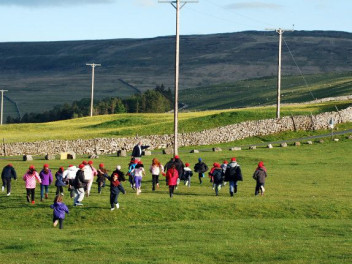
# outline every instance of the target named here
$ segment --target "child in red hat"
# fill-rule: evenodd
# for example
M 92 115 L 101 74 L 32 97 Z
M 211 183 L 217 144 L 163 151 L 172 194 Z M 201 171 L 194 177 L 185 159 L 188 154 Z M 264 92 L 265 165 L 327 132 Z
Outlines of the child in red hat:
M 23 177 L 23 179 L 25 182 L 26 189 L 27 193 L 27 202 L 30 202 L 30 199 L 32 204 L 35 204 L 35 193 L 36 181 L 38 181 L 38 183 L 41 183 L 41 180 L 38 174 L 33 165 L 31 165 L 26 173 Z
M 256 180 L 255 195 L 257 196 L 259 193 L 260 191 L 261 195 L 262 196 L 263 196 L 265 191 L 264 184 L 265 186 L 265 180 L 267 176 L 267 171 L 265 167 L 264 168 L 264 164 L 261 160 L 258 164 L 258 166 L 255 171 L 253 175 L 253 179 Z
M 184 172 L 183 176 L 184 184 L 188 186 L 189 188 L 191 185 L 191 177 L 193 176 L 193 172 L 192 171 L 189 167 L 190 165 L 189 163 L 185 163 Z

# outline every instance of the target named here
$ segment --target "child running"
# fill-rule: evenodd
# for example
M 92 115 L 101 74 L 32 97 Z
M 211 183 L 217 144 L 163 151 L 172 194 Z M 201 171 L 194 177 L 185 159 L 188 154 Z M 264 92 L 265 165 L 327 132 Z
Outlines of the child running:
M 267 171 L 265 167 L 264 168 L 264 164 L 261 160 L 258 164 L 258 166 L 255 171 L 253 175 L 253 179 L 256 180 L 255 195 L 257 196 L 259 193 L 260 192 L 262 197 L 264 194 L 265 190 L 264 186 L 265 182 L 265 178 L 267 177 Z
M 105 168 L 103 163 L 99 164 L 99 169 L 97 171 L 97 179 L 96 181 L 98 185 L 98 193 L 101 194 L 102 188 L 105 187 L 105 175 L 107 175 L 107 170 Z
M 169 193 L 171 199 L 173 196 L 174 190 L 177 185 L 177 180 L 179 177 L 177 169 L 175 164 L 172 164 L 170 169 L 167 170 L 166 177 L 168 181 L 169 189 Z
M 149 170 L 151 172 L 152 176 L 152 191 L 155 191 L 155 187 L 156 185 L 158 189 L 159 187 L 159 177 L 160 173 L 164 170 L 164 168 L 158 160 L 157 158 L 153 158 L 152 163 Z
M 184 180 L 184 184 L 188 186 L 189 188 L 191 185 L 191 177 L 193 176 L 193 172 L 192 171 L 189 167 L 190 165 L 189 163 L 185 163 L 183 178 Z
M 30 202 L 30 199 L 32 204 L 35 204 L 35 193 L 36 181 L 38 181 L 38 183 L 41 183 L 41 180 L 38 174 L 33 165 L 31 165 L 26 173 L 23 177 L 23 179 L 25 182 L 26 189 L 27 193 L 27 202 Z
M 55 174 L 56 181 L 55 184 L 56 188 L 57 186 L 56 195 L 62 194 L 60 195 L 62 196 L 64 195 L 63 191 L 63 187 L 67 185 L 66 184 L 64 181 L 63 177 L 64 167 L 60 167 L 58 171 Z
M 143 163 L 141 162 L 143 161 L 138 161 L 138 162 L 135 168 L 132 172 L 134 175 L 136 191 L 136 193 L 138 196 L 141 192 L 141 187 L 142 177 L 145 176 L 145 172 Z
M 50 209 L 51 207 L 53 210 L 53 226 L 56 227 L 59 222 L 59 229 L 63 229 L 63 222 L 65 218 L 65 214 L 67 213 L 68 215 L 69 211 L 67 207 L 62 201 L 63 201 L 63 197 L 61 195 L 57 195 L 54 200 L 54 204 L 50 205 Z
M 125 191 L 121 183 L 123 181 L 125 181 L 124 173 L 121 170 L 121 166 L 118 165 L 116 170 L 114 171 L 110 177 L 105 174 L 104 175 L 105 179 L 106 177 L 110 182 L 110 200 L 111 210 L 112 212 L 115 208 L 119 209 L 118 197 L 120 192 L 123 192 L 121 193 L 125 194 Z
M 219 163 L 214 163 L 214 169 L 212 170 L 211 175 L 213 182 L 213 189 L 215 189 L 215 193 L 217 197 L 218 196 L 220 191 L 223 179 L 223 174 L 221 166 Z
M 198 163 L 196 163 L 194 167 L 194 171 L 198 173 L 199 177 L 199 181 L 201 185 L 202 183 L 202 178 L 204 177 L 204 173 L 208 170 L 208 166 L 203 162 L 201 158 L 198 158 Z

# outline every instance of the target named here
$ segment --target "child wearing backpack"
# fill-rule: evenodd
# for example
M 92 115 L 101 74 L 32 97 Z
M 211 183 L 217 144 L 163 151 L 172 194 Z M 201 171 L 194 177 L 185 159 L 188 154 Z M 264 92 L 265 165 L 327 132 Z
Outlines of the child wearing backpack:
M 63 199 L 61 195 L 57 195 L 54 200 L 54 204 L 50 205 L 50 209 L 51 207 L 53 210 L 53 226 L 56 227 L 59 222 L 59 229 L 63 229 L 63 222 L 65 218 L 65 214 L 67 213 L 68 215 L 69 211 L 66 205 L 67 204 L 62 203 Z
M 121 166 L 118 165 L 116 170 L 114 171 L 110 177 L 105 174 L 104 175 L 105 179 L 106 177 L 110 182 L 110 200 L 111 210 L 112 212 L 115 208 L 119 209 L 118 197 L 120 192 L 123 192 L 121 193 L 125 194 L 125 191 L 121 183 L 123 181 L 125 181 L 124 173 L 121 170 Z
M 55 184 L 56 188 L 57 186 L 56 195 L 62 194 L 60 195 L 62 196 L 64 195 L 63 190 L 63 186 L 66 186 L 66 184 L 63 179 L 63 177 L 64 167 L 60 167 L 58 171 L 55 174 L 56 181 Z

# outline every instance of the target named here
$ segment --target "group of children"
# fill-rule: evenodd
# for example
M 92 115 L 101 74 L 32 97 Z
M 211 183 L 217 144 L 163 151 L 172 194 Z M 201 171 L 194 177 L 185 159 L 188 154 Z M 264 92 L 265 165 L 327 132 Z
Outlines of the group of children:
M 112 210 L 119 208 L 118 197 L 120 192 L 126 193 L 122 184 L 125 180 L 125 175 L 121 170 L 121 166 L 117 166 L 110 176 L 103 163 L 99 164 L 99 169 L 94 169 L 92 160 L 88 162 L 84 161 L 78 167 L 70 165 L 66 170 L 61 166 L 55 174 L 56 196 L 54 202 L 50 207 L 54 210 L 53 217 L 53 225 L 63 228 L 63 222 L 66 213 L 70 213 L 67 207 L 63 202 L 63 198 L 64 194 L 63 187 L 67 186 L 70 193 L 70 197 L 74 199 L 74 206 L 84 205 L 81 203 L 86 192 L 89 195 L 94 177 L 95 175 L 98 188 L 99 195 L 105 185 L 106 179 L 110 181 L 110 205 Z M 233 196 L 237 191 L 237 183 L 243 179 L 240 167 L 235 158 L 231 158 L 230 164 L 225 160 L 222 164 L 213 162 L 213 166 L 210 170 L 200 157 L 192 170 L 198 174 L 200 184 L 202 184 L 205 173 L 209 170 L 208 174 L 212 183 L 217 197 L 221 188 L 228 182 L 230 195 Z M 179 156 L 175 156 L 163 166 L 155 157 L 148 171 L 152 174 L 152 191 L 160 187 L 159 182 L 159 175 L 164 176 L 169 189 L 169 195 L 171 199 L 181 180 L 190 188 L 193 173 L 189 163 L 183 164 Z M 53 181 L 53 176 L 48 164 L 44 164 L 43 169 L 38 173 L 33 165 L 29 167 L 23 178 L 25 182 L 26 192 L 26 197 L 28 202 L 35 204 L 35 194 L 36 182 L 40 183 L 40 189 L 41 201 L 48 198 L 48 193 L 49 187 Z M 139 159 L 132 158 L 129 164 L 127 175 L 131 188 L 136 191 L 136 195 L 140 195 L 141 191 L 142 178 L 146 175 L 144 168 L 143 162 Z M 264 186 L 267 175 L 266 169 L 263 162 L 260 160 L 252 178 L 256 180 L 255 195 L 259 194 L 264 195 L 265 190 Z M 11 195 L 11 179 L 17 179 L 17 174 L 12 164 L 8 164 L 4 168 L 1 175 L 3 180 L 2 191 L 7 187 L 7 196 Z

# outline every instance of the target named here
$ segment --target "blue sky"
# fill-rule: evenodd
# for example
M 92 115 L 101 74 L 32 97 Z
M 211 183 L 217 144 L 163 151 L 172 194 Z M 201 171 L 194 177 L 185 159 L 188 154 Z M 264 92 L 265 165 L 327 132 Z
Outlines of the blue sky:
M 158 0 L 0 0 L 0 42 L 25 41 L 46 41 L 129 38 L 145 38 L 175 34 L 175 10 L 169 3 L 158 3 Z M 249 1 L 241 0 L 199 0 L 199 3 L 187 3 L 181 11 L 181 35 L 246 31 L 244 30 L 264 30 L 268 28 L 287 28 L 291 29 L 294 25 L 295 30 L 338 30 L 352 32 L 352 20 L 351 16 L 352 0 L 266 0 Z

